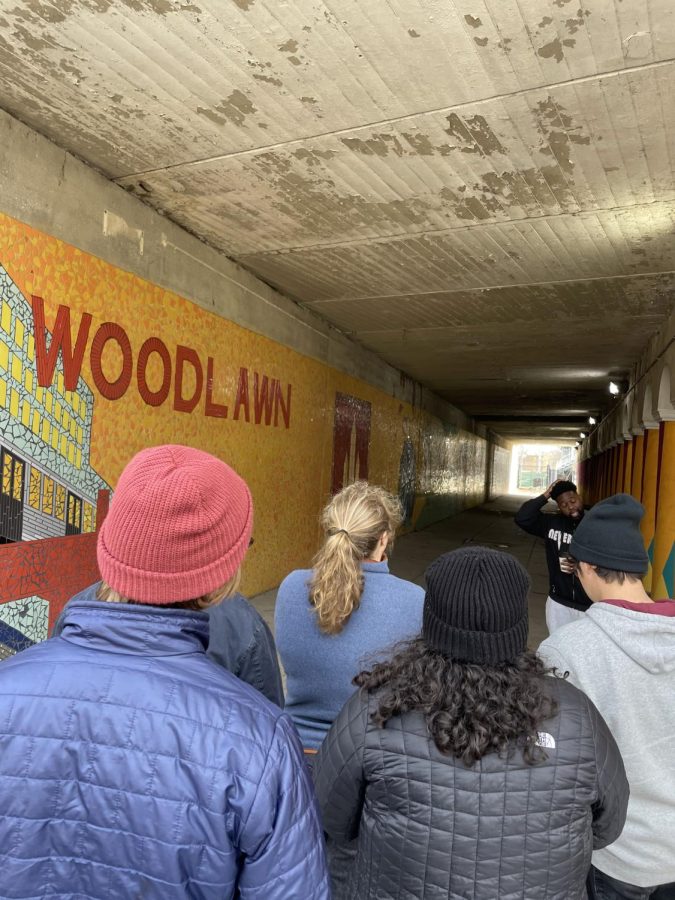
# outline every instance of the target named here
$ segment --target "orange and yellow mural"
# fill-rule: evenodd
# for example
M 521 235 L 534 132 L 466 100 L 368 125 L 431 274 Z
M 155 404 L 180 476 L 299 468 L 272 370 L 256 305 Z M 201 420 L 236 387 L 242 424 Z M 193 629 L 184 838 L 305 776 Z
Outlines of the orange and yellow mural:
M 274 585 L 290 570 L 308 563 L 316 547 L 318 513 L 332 490 L 355 477 L 367 477 L 395 491 L 400 487 L 412 527 L 484 500 L 488 443 L 474 434 L 460 430 L 353 377 L 237 325 L 177 295 L 0 214 L 0 422 L 2 429 L 3 504 L 0 508 L 0 573 L 6 572 L 1 554 L 20 551 L 11 542 L 76 540 L 94 532 L 125 463 L 141 448 L 166 442 L 192 444 L 225 459 L 249 482 L 255 501 L 254 545 L 245 564 L 244 590 L 252 594 Z M 65 600 L 62 593 L 27 587 L 0 574 L 0 645 L 3 625 L 20 632 L 20 617 L 39 615 L 41 625 L 30 630 L 29 640 L 37 639 Z M 92 539 L 87 542 L 88 563 L 81 566 L 84 588 L 91 580 Z M 67 590 L 77 587 L 77 572 L 70 571 Z

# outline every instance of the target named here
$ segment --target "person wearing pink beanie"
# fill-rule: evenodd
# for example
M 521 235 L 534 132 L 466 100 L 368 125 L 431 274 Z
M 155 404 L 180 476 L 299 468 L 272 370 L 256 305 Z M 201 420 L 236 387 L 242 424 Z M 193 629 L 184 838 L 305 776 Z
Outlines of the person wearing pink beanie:
M 0 837 L 4 851 L 3 883 L 11 886 L 13 898 L 29 898 L 39 891 L 84 898 L 251 898 L 265 895 L 266 900 L 329 900 L 329 891 L 321 827 L 298 736 L 287 714 L 207 657 L 209 627 L 208 608 L 234 592 L 251 536 L 254 510 L 247 483 L 222 461 L 199 450 L 172 444 L 146 449 L 133 458 L 120 476 L 109 513 L 98 534 L 97 553 L 102 582 L 69 601 L 57 636 L 25 651 L 0 666 L 0 719 L 3 723 L 0 769 Z

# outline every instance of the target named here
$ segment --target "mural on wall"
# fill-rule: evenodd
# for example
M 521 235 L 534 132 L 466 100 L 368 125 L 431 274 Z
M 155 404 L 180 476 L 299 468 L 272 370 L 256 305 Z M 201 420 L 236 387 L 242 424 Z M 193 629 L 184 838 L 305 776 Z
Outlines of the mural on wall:
M 0 263 L 0 544 L 93 532 L 98 494 L 109 486 L 92 468 L 89 459 L 94 400 L 93 393 L 80 376 L 66 387 L 62 373 L 42 383 L 37 375 L 40 362 L 47 354 L 45 332 L 34 330 L 31 306 Z M 0 586 L 0 655 L 6 656 L 47 637 L 49 621 L 49 605 L 46 599 L 36 594 L 13 602 L 2 594 Z
M 252 595 L 276 585 L 290 570 L 308 566 L 320 539 L 316 521 L 329 493 L 358 478 L 368 478 L 401 496 L 409 528 L 417 528 L 484 500 L 486 442 L 356 378 L 236 324 L 192 302 L 0 213 L 0 654 L 1 658 L 46 637 L 67 599 L 99 578 L 96 563 L 96 529 L 102 523 L 118 478 L 127 461 L 142 448 L 163 443 L 186 443 L 221 457 L 246 479 L 253 493 L 255 540 L 243 568 L 243 591 Z
M 345 486 L 361 479 L 368 480 L 368 457 L 371 429 L 371 403 L 352 396 L 338 392 L 335 397 L 334 429 L 333 436 L 333 461 L 331 491 L 335 493 Z
M 126 461 L 143 446 L 166 442 L 191 443 L 227 458 L 227 440 L 211 424 L 239 429 L 258 428 L 286 434 L 291 428 L 293 387 L 274 358 L 240 340 L 236 354 L 230 352 L 238 337 L 249 334 L 192 304 L 0 214 L 0 658 L 45 638 L 68 597 L 99 578 L 95 558 L 95 533 L 105 514 L 111 489 Z
M 398 494 L 402 510 L 404 527 L 412 523 L 416 492 L 416 463 L 414 445 L 410 433 L 410 422 L 406 416 L 403 421 L 403 441 L 399 465 L 399 471 Z
M 491 474 L 490 497 L 495 497 L 508 492 L 511 460 L 511 453 L 510 451 L 495 444 L 492 448 L 493 450 L 493 461 Z
M 420 528 L 440 519 L 457 513 L 462 509 L 482 502 L 485 498 L 485 483 L 487 442 L 483 438 L 426 415 L 423 422 L 422 449 L 422 461 L 418 487 L 418 491 L 424 498 L 424 504 L 419 506 L 419 513 L 414 526 Z

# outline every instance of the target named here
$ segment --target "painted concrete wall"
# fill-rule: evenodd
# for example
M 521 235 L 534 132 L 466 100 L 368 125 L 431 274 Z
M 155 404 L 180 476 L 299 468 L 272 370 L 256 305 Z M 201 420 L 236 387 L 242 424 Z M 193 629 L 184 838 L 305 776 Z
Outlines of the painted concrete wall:
M 630 493 L 643 503 L 645 512 L 641 528 L 650 563 L 644 585 L 654 598 L 675 597 L 675 403 L 675 312 L 667 323 L 650 341 L 631 375 L 626 392 L 616 402 L 616 406 L 599 424 L 583 443 L 581 450 L 580 480 L 587 501 L 593 503 L 613 493 L 624 491 Z
M 250 483 L 255 503 L 255 543 L 245 564 L 244 589 L 251 594 L 273 586 L 291 569 L 308 563 L 318 543 L 318 513 L 332 491 L 356 477 L 367 478 L 401 494 L 408 528 L 420 527 L 479 502 L 503 488 L 503 447 L 495 448 L 463 415 L 179 229 L 15 121 L 0 115 L 1 146 L 0 276 L 0 413 L 3 521 L 20 525 L 17 538 L 34 546 L 0 545 L 0 618 L 11 641 L 12 629 L 28 640 L 39 640 L 70 594 L 92 581 L 93 531 L 106 511 L 108 495 L 128 459 L 142 447 L 165 442 L 188 443 L 216 454 L 235 467 Z M 68 541 L 69 571 L 61 578 L 62 541 Z

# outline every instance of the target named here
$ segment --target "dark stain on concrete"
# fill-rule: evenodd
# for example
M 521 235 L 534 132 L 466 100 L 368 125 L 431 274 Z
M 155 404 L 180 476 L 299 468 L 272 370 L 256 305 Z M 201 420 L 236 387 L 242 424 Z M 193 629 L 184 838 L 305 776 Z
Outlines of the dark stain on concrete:
M 258 111 L 250 100 L 242 91 L 234 90 L 226 99 L 212 109 L 201 107 L 197 107 L 197 112 L 219 125 L 225 125 L 229 123 L 239 126 L 243 125 L 247 116 Z
M 37 52 L 44 50 L 51 50 L 54 46 L 51 41 L 42 39 L 32 32 L 22 26 L 15 26 L 14 36 L 19 38 L 21 43 L 29 50 Z
M 124 5 L 133 10 L 139 12 L 150 12 L 159 15 L 166 15 L 180 10 L 169 0 L 120 0 Z M 110 0 L 110 7 L 114 7 L 114 0 Z
M 298 50 L 299 44 L 297 40 L 293 39 L 288 39 L 285 43 L 281 44 L 278 49 L 283 52 L 294 53 Z
M 254 4 L 256 0 L 233 0 L 236 6 L 244 11 L 248 11 Z
M 445 130 L 450 136 L 458 141 L 458 145 L 461 152 L 470 153 L 482 153 L 489 156 L 495 153 L 505 154 L 506 150 L 494 133 L 483 116 L 477 115 L 464 119 L 460 118 L 457 114 L 453 113 L 445 118 L 449 125 Z
M 479 17 L 475 17 L 467 13 L 464 17 L 466 22 L 470 27 L 475 28 L 481 27 L 483 23 Z
M 317 149 L 309 150 L 305 148 L 300 148 L 292 152 L 293 157 L 297 159 L 305 162 L 310 166 L 319 166 L 322 160 L 329 160 L 338 154 L 336 150 L 321 150 Z
M 32 0 L 28 0 L 28 3 L 24 1 L 26 6 L 35 13 L 38 17 L 51 24 L 57 24 L 64 21 L 67 17 L 67 15 L 54 6 Z M 12 12 L 16 13 L 16 9 Z M 2 23 L 6 26 L 6 22 Z
M 487 46 L 488 42 L 488 38 L 486 37 L 478 38 L 480 37 L 474 37 L 474 41 L 478 46 L 483 47 Z
M 51 24 L 57 24 L 62 22 L 69 16 L 83 9 L 96 13 L 104 14 L 122 5 L 131 10 L 141 13 L 147 12 L 163 16 L 174 13 L 187 12 L 202 13 L 201 8 L 189 2 L 181 6 L 172 0 L 53 0 L 48 4 L 39 0 L 24 0 L 25 10 L 18 7 L 11 11 L 16 18 L 30 19 L 34 15 Z M 250 5 L 256 0 L 233 0 L 238 5 L 246 4 Z
M 556 37 L 554 40 L 537 49 L 537 54 L 543 58 L 555 58 L 556 62 L 560 63 L 563 59 L 564 55 L 560 38 Z
M 554 0 L 554 5 L 555 5 L 560 8 L 561 8 L 571 1 L 572 0 Z
M 416 198 L 387 200 L 373 200 L 356 193 L 341 194 L 330 176 L 320 163 L 335 151 L 318 151 L 300 148 L 291 155 L 269 151 L 255 158 L 256 177 L 268 192 L 272 185 L 272 206 L 287 217 L 303 233 L 309 232 L 327 239 L 339 234 L 351 234 L 356 227 L 362 234 L 365 227 L 375 234 L 382 229 L 390 229 L 392 224 L 403 230 L 430 225 L 428 200 Z M 308 168 L 299 172 L 293 158 L 306 164 Z
M 545 100 L 539 101 L 535 115 L 540 130 L 547 144 L 539 148 L 541 153 L 555 158 L 560 169 L 567 174 L 572 174 L 574 164 L 570 155 L 571 149 L 570 144 L 585 145 L 590 145 L 590 136 L 579 132 L 580 126 L 574 126 L 572 117 L 565 113 L 564 108 L 557 105 L 550 95 Z
M 552 23 L 553 21 L 552 17 L 548 16 L 544 16 L 540 23 L 538 25 L 539 28 L 543 28 Z
M 576 33 L 584 24 L 585 18 L 588 18 L 591 14 L 590 10 L 578 8 L 576 17 L 566 19 L 564 24 L 567 30 L 570 34 Z
M 370 139 L 352 138 L 340 138 L 341 143 L 351 151 L 370 156 L 374 155 L 383 158 L 387 156 L 391 150 L 398 158 L 406 155 L 404 147 L 400 142 L 397 136 L 384 133 L 379 134 L 373 134 Z
M 292 64 L 296 66 L 300 66 L 301 65 L 301 61 L 298 57 L 294 56 L 288 56 L 288 61 Z
M 253 78 L 259 81 L 271 84 L 278 87 L 282 87 L 283 83 L 281 79 L 271 76 L 258 73 L 253 73 Z
M 70 64 L 67 60 L 63 59 L 59 64 L 61 69 L 74 77 L 75 80 L 78 84 L 86 79 L 86 77 L 83 72 L 76 67 Z
M 300 99 L 301 102 L 308 105 L 317 105 L 318 101 L 314 98 L 309 96 L 301 96 Z
M 418 156 L 433 156 L 435 153 L 435 148 L 428 136 L 424 134 L 419 134 L 403 133 L 403 136 L 413 149 Z
M 504 38 L 496 45 L 505 53 L 510 53 L 512 49 L 510 45 L 512 44 L 512 39 L 508 38 Z
M 412 29 L 408 29 L 408 33 L 411 38 L 418 38 L 421 36 L 416 30 L 411 28 Z

